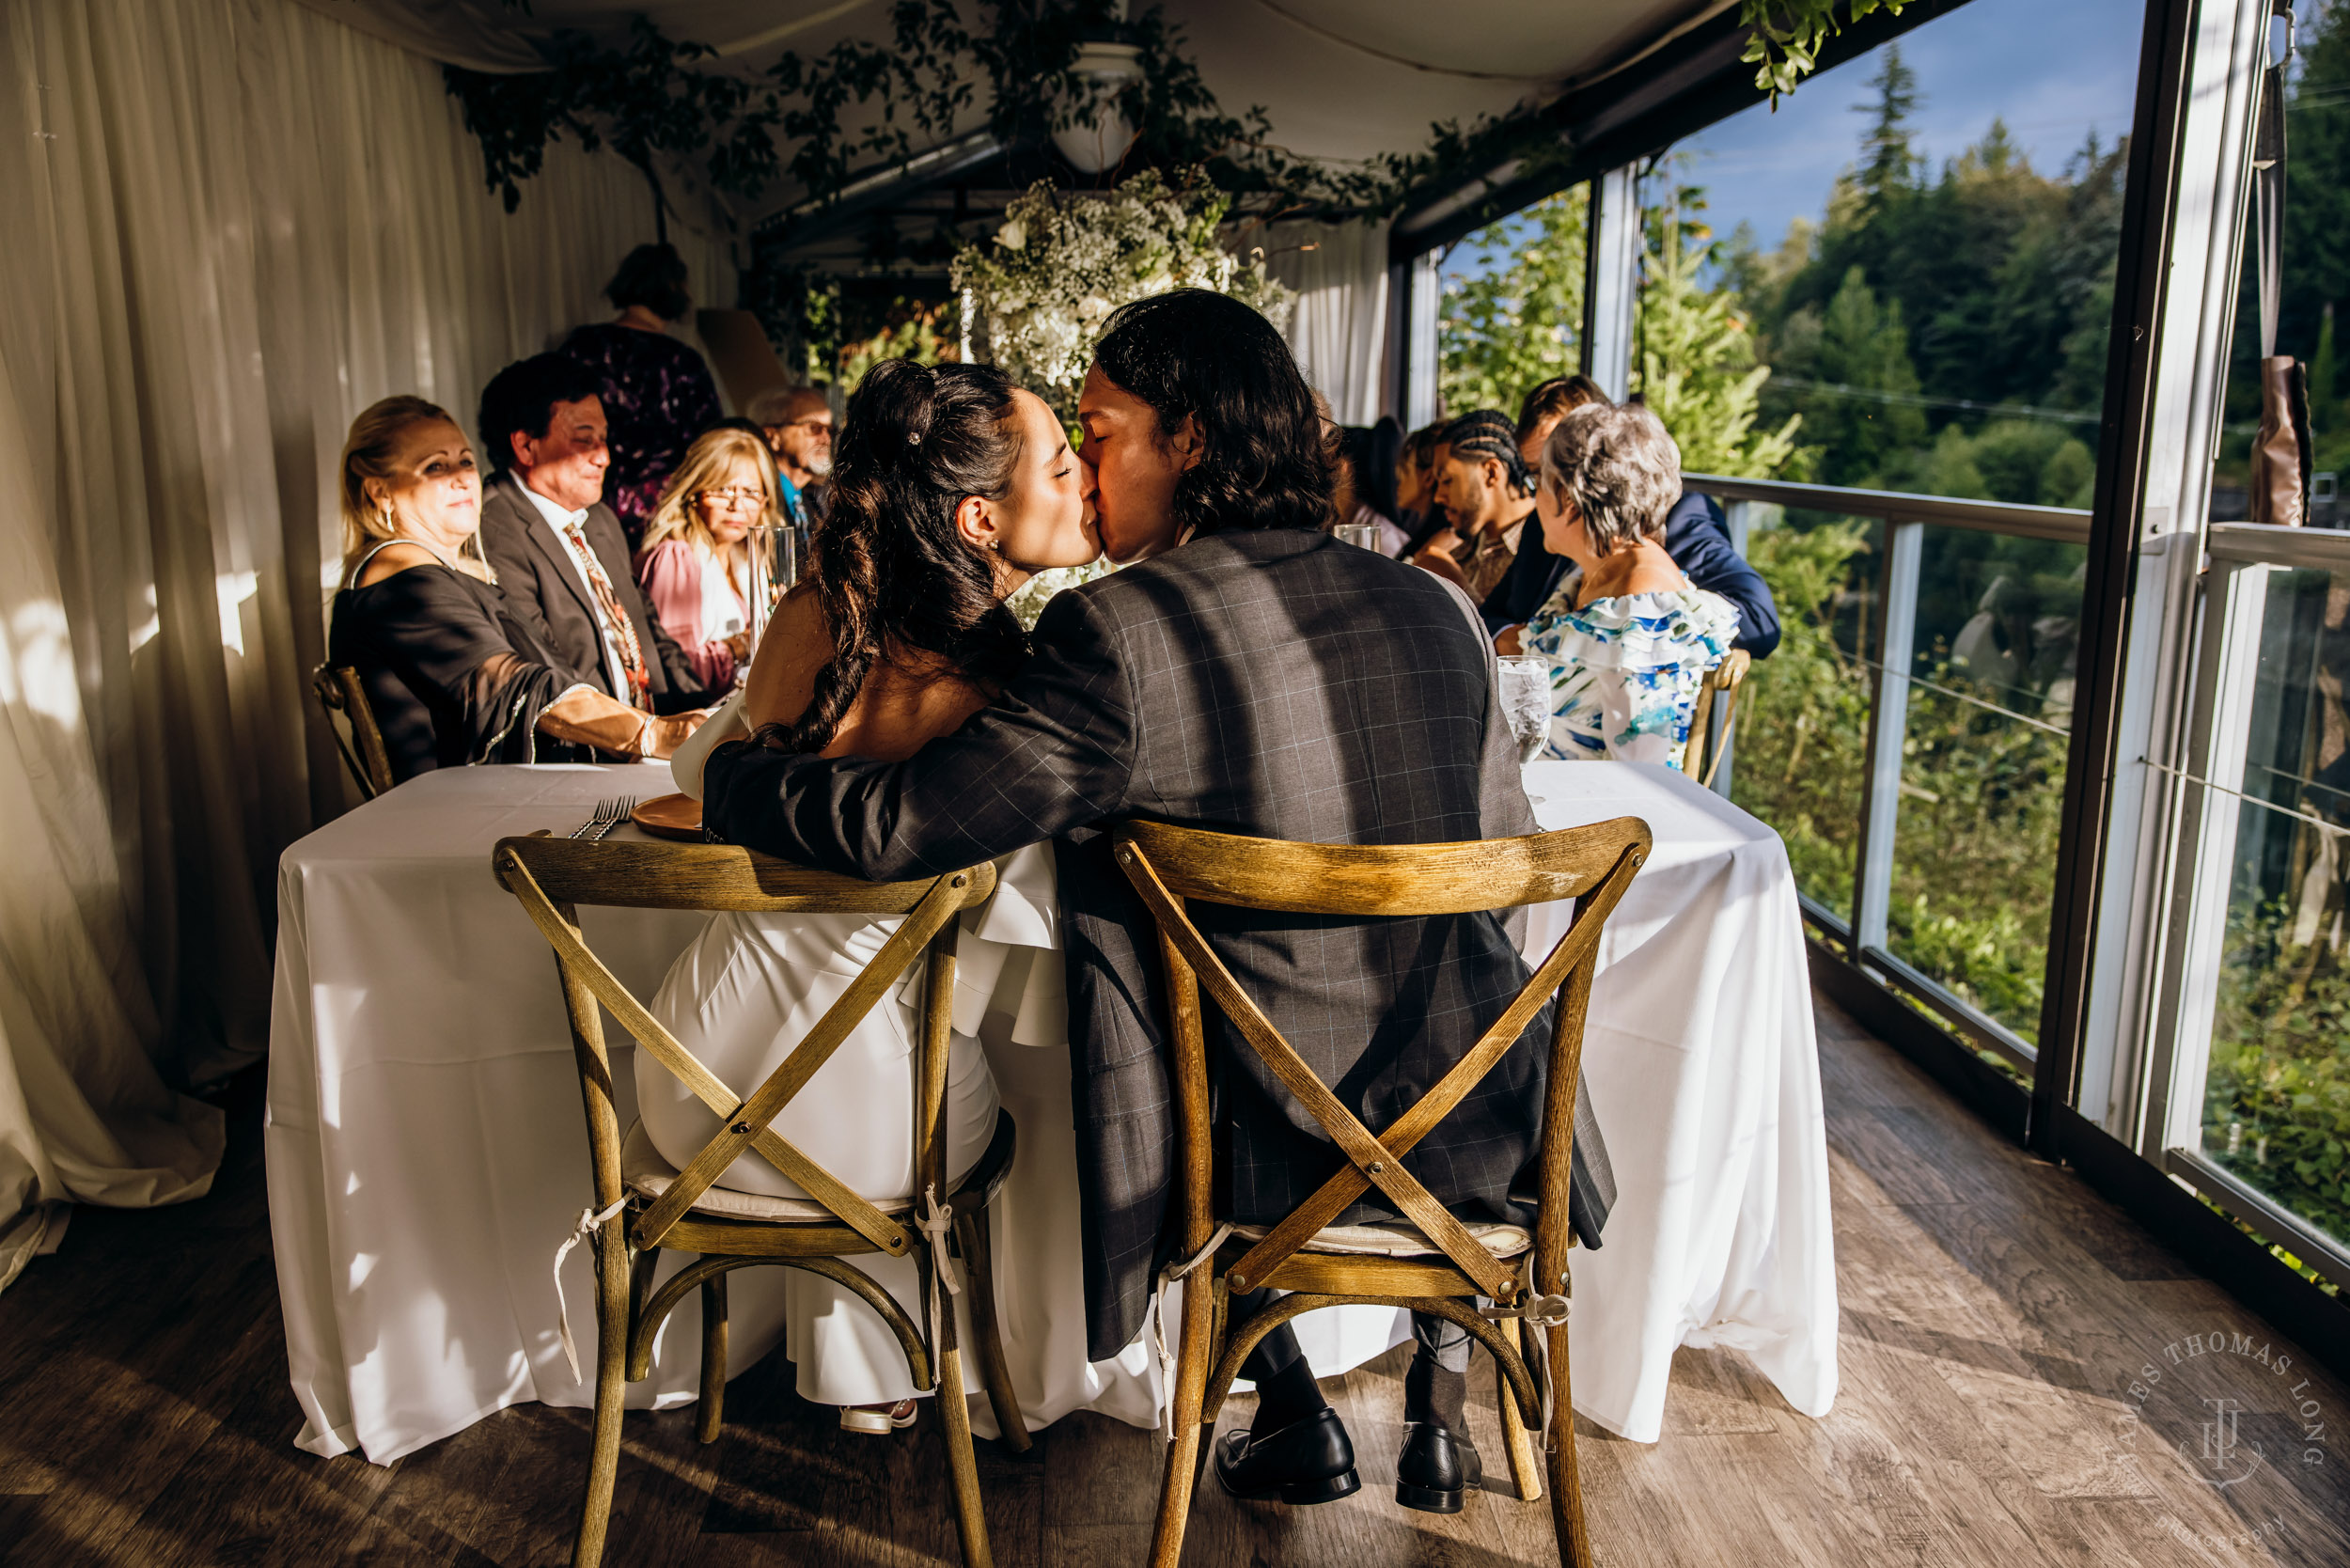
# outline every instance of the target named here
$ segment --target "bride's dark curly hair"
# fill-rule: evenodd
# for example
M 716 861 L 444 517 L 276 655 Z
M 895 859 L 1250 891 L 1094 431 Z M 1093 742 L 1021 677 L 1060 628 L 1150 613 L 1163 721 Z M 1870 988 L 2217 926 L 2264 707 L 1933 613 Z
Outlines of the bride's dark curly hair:
M 1110 317 L 1096 350 L 1096 363 L 1110 382 L 1154 410 L 1162 440 L 1172 436 L 1187 416 L 1196 418 L 1205 447 L 1199 460 L 1179 478 L 1170 503 L 1179 534 L 1187 526 L 1197 538 L 1222 531 L 1277 528 L 1321 529 L 1331 510 L 1336 463 L 1335 445 L 1326 441 L 1313 398 L 1288 345 L 1261 314 L 1238 301 L 1201 289 L 1183 289 L 1129 304 Z
M 834 639 L 834 653 L 816 674 L 812 700 L 796 722 L 763 727 L 756 739 L 772 749 L 811 754 L 827 746 L 876 660 L 890 649 L 917 649 L 937 655 L 966 678 L 995 687 L 1007 682 L 1029 653 L 1027 635 L 995 593 L 993 560 L 964 541 L 954 525 L 956 508 L 966 495 L 1001 501 L 1009 493 L 1023 446 L 1010 381 L 994 367 L 951 364 L 928 367 L 899 358 L 875 364 L 851 398 L 835 446 L 832 499 L 813 540 L 812 571 L 817 599 Z

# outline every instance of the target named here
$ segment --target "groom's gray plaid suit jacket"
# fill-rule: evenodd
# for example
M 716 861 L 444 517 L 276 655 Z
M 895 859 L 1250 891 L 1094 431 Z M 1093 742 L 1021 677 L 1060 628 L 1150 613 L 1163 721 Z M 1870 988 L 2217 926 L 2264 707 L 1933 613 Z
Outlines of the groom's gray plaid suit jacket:
M 740 745 L 719 748 L 705 770 L 705 822 L 721 837 L 787 859 L 880 880 L 938 873 L 1055 837 L 1062 906 L 1091 1356 L 1114 1356 L 1138 1331 L 1164 1236 L 1176 1159 L 1174 1113 L 1162 1052 L 1161 979 L 1150 917 L 1109 859 L 1105 828 L 1134 817 L 1224 832 L 1327 843 L 1438 843 L 1534 831 L 1481 629 L 1465 597 L 1429 573 L 1313 532 L 1280 530 L 1213 536 L 1057 597 L 1037 627 L 1035 657 L 997 702 L 904 762 L 796 758 Z M 1272 1022 L 1370 1127 L 1383 1127 L 1421 1096 L 1501 1011 L 1529 973 L 1496 916 L 1354 920 L 1194 905 L 1195 920 Z M 1405 1159 L 1436 1198 L 1467 1217 L 1523 1219 L 1543 1100 L 1550 1010 L 1546 1007 L 1484 1080 Z M 1211 1007 L 1223 1215 L 1269 1223 L 1303 1200 L 1343 1162 L 1319 1127 Z M 1586 1102 L 1575 1131 L 1574 1223 L 1593 1245 L 1614 1195 L 1604 1145 Z M 1392 1215 L 1382 1200 L 1351 1209 L 1345 1220 Z

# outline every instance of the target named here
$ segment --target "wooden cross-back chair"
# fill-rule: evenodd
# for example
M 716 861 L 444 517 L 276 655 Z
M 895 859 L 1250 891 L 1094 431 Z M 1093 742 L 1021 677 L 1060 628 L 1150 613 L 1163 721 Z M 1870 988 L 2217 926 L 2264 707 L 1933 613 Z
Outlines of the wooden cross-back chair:
M 837 1282 L 861 1297 L 897 1336 L 916 1388 L 933 1391 L 946 1439 L 963 1558 L 973 1568 L 989 1564 L 952 1304 L 943 1290 L 950 1231 L 965 1265 L 982 1377 L 1006 1443 L 1017 1451 L 1029 1446 L 997 1332 L 987 1207 L 1011 1166 L 1017 1130 L 1004 1112 L 979 1162 L 949 1191 L 943 1117 L 954 980 L 954 918 L 995 890 L 992 864 L 922 880 L 878 885 L 798 867 L 732 846 L 581 840 L 538 835 L 499 840 L 493 869 L 554 948 L 575 1048 L 591 1149 L 595 1208 L 582 1217 L 596 1262 L 598 1346 L 592 1463 L 572 1563 L 588 1568 L 600 1561 L 616 1482 L 624 1385 L 649 1376 L 654 1339 L 669 1312 L 692 1290 L 701 1291 L 704 1329 L 697 1435 L 707 1444 L 719 1435 L 725 1373 L 726 1275 L 759 1263 L 803 1269 Z M 662 909 L 903 915 L 899 930 L 769 1077 L 745 1094 L 721 1081 L 663 1027 L 588 948 L 575 916 L 578 904 Z M 856 1194 L 773 1130 L 771 1124 L 879 1000 L 927 954 L 915 1110 L 916 1193 L 910 1201 L 877 1204 Z M 602 1017 L 607 1009 L 637 1043 L 721 1118 L 721 1129 L 681 1172 L 661 1160 L 638 1128 L 624 1140 L 617 1117 Z M 720 1187 L 716 1181 L 745 1152 L 757 1152 L 812 1197 L 783 1200 Z M 919 1322 L 849 1258 L 874 1253 L 916 1259 L 923 1306 Z M 702 1255 L 655 1292 L 650 1285 L 661 1247 Z
M 1539 1499 L 1543 1486 L 1529 1432 L 1543 1432 L 1561 1560 L 1590 1568 L 1573 1440 L 1566 1325 L 1572 1143 L 1585 1017 L 1603 925 L 1651 849 L 1646 823 L 1622 817 L 1582 828 L 1507 839 L 1418 846 L 1331 846 L 1243 838 L 1137 822 L 1117 830 L 1115 856 L 1155 919 L 1166 975 L 1182 1157 L 1182 1248 L 1191 1261 L 1184 1294 L 1170 1444 L 1153 1544 L 1153 1568 L 1175 1568 L 1204 1443 L 1245 1358 L 1267 1332 L 1307 1311 L 1345 1303 L 1384 1303 L 1436 1314 L 1463 1327 L 1495 1356 L 1510 1470 L 1521 1499 Z M 1362 917 L 1429 916 L 1486 911 L 1570 898 L 1580 900 L 1571 927 L 1484 1036 L 1415 1105 L 1376 1133 L 1363 1125 L 1286 1042 L 1208 945 L 1186 913 L 1187 899 L 1265 911 Z M 1491 1069 L 1556 994 L 1534 1231 L 1488 1246 L 1442 1207 L 1402 1161 Z M 1213 1213 L 1214 1155 L 1201 989 L 1343 1153 L 1347 1163 L 1307 1201 L 1267 1231 L 1232 1236 Z M 1408 1218 L 1389 1256 L 1362 1255 L 1359 1240 L 1324 1228 L 1373 1186 Z M 1262 1288 L 1291 1292 L 1233 1323 L 1230 1297 Z M 1539 1325 L 1546 1348 L 1520 1334 Z
M 1684 774 L 1710 789 L 1729 748 L 1739 691 L 1751 666 L 1751 655 L 1744 649 L 1733 649 L 1706 674 L 1692 713 L 1691 729 L 1683 762 Z
M 312 687 L 327 715 L 327 724 L 344 761 L 364 800 L 373 799 L 394 787 L 388 754 L 357 670 L 348 666 L 322 664 L 312 672 Z M 338 727 L 334 716 L 340 713 L 345 724 Z

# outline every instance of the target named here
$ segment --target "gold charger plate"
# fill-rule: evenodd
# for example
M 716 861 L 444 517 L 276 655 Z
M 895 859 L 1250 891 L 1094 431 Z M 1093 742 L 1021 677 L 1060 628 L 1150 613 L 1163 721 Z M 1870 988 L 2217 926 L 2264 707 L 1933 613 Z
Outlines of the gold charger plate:
M 631 814 L 635 824 L 645 832 L 658 838 L 693 841 L 702 840 L 702 808 L 700 803 L 682 793 L 670 793 L 647 800 L 639 804 Z

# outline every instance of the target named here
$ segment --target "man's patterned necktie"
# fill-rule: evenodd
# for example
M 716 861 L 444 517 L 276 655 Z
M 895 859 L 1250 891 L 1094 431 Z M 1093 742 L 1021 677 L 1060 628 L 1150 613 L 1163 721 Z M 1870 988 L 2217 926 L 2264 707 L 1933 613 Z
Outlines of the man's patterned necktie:
M 595 552 L 590 548 L 578 520 L 567 525 L 566 531 L 598 600 L 606 628 L 618 649 L 629 689 L 627 698 L 633 706 L 644 711 L 651 711 L 649 674 L 633 622 L 619 604 L 611 582 Z

